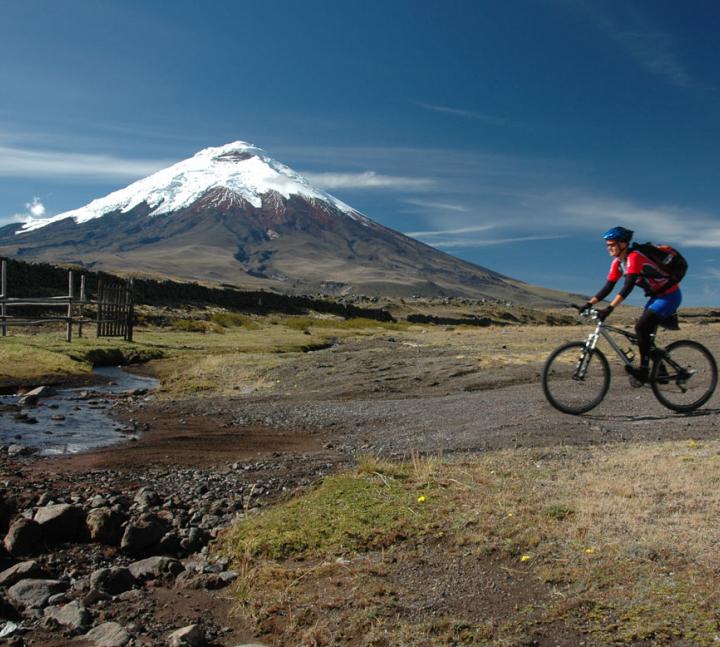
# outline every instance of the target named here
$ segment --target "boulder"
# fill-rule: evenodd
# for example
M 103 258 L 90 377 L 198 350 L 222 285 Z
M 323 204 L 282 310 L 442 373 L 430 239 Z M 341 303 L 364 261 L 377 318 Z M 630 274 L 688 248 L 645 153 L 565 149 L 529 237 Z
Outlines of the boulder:
M 86 527 L 86 516 L 84 510 L 79 506 L 67 504 L 57 504 L 39 507 L 33 518 L 39 524 L 44 541 L 49 544 L 55 544 L 82 540 L 87 538 Z
M 115 622 L 107 622 L 94 628 L 82 637 L 89 642 L 95 647 L 124 647 L 130 640 L 130 636 L 123 626 Z
M 13 621 L 19 619 L 20 615 L 17 610 L 4 596 L 0 596 L 0 619 Z
M 90 614 L 80 601 L 74 600 L 63 606 L 55 606 L 44 608 L 44 618 L 46 626 L 53 626 L 53 623 L 66 627 L 74 631 L 77 631 L 90 625 L 92 619 Z
M 142 581 L 150 579 L 158 579 L 166 577 L 174 577 L 183 572 L 184 567 L 178 560 L 163 556 L 155 556 L 131 563 L 128 567 L 131 574 L 137 579 Z
M 28 456 L 33 454 L 39 451 L 35 448 L 19 444 L 11 444 L 7 450 L 8 457 L 13 458 L 21 456 Z M 26 417 L 19 421 L 25 422 L 34 421 L 36 424 L 37 420 L 34 418 L 30 418 Z
M 19 406 L 37 406 L 39 399 L 53 396 L 57 393 L 54 388 L 46 386 L 41 386 L 26 392 L 18 401 Z
M 110 595 L 117 595 L 132 588 L 135 584 L 135 578 L 129 569 L 124 567 L 114 567 L 110 568 L 102 568 L 93 572 L 90 577 L 90 590 Z
M 183 550 L 190 552 L 198 552 L 207 544 L 210 539 L 210 534 L 203 529 L 196 527 L 192 527 L 188 530 L 186 538 L 181 539 L 180 543 Z
M 0 532 L 4 535 L 8 530 L 11 521 L 16 512 L 16 505 L 14 500 L 5 498 L 0 498 Z
M 167 641 L 168 647 L 203 647 L 208 644 L 205 634 L 200 625 L 195 624 L 184 627 L 173 632 L 168 636 Z
M 126 515 L 118 511 L 105 507 L 102 507 L 91 510 L 86 517 L 86 524 L 90 540 L 96 542 L 116 546 L 120 544 L 123 534 L 123 525 L 127 519 Z
M 29 560 L 18 563 L 0 573 L 0 587 L 8 587 L 13 585 L 23 579 L 27 579 L 48 578 L 48 573 L 34 560 Z
M 35 553 L 40 545 L 42 533 L 38 523 L 21 516 L 16 518 L 10 526 L 7 534 L 4 539 L 4 546 L 8 553 L 16 557 Z
M 121 542 L 121 549 L 126 552 L 132 554 L 141 554 L 150 550 L 157 546 L 165 534 L 169 529 L 168 524 L 161 520 L 156 515 L 146 514 L 141 517 L 137 521 L 131 522 L 126 526 Z
M 23 579 L 18 582 L 8 589 L 7 594 L 9 600 L 15 606 L 30 609 L 42 608 L 46 605 L 50 597 L 67 589 L 67 583 L 58 580 L 44 579 Z
M 135 495 L 134 502 L 139 505 L 154 506 L 159 505 L 161 501 L 160 496 L 154 491 L 147 487 L 141 487 Z

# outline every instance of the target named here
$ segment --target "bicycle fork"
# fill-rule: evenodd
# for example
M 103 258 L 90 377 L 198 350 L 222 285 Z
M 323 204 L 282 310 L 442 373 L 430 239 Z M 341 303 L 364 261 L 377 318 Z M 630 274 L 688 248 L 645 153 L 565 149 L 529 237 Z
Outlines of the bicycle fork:
M 573 379 L 580 381 L 584 380 L 592 353 L 595 349 L 598 343 L 601 326 L 599 323 L 595 330 L 589 334 L 585 344 L 584 350 L 581 355 L 574 374 Z

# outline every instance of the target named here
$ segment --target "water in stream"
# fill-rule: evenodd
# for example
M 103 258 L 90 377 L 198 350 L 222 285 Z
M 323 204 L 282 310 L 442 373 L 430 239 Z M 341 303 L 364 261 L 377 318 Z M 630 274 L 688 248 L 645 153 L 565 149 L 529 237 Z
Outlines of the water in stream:
M 54 455 L 79 452 L 102 446 L 117 443 L 129 437 L 120 430 L 124 427 L 109 416 L 111 402 L 106 396 L 143 389 L 155 389 L 158 383 L 155 379 L 126 373 L 120 367 L 101 367 L 93 371 L 105 382 L 88 387 L 57 390 L 57 395 L 41 398 L 36 407 L 23 407 L 22 412 L 38 422 L 31 423 L 16 419 L 17 411 L 2 411 L 4 405 L 18 405 L 19 396 L 0 396 L 0 445 L 22 445 L 35 448 L 43 455 Z

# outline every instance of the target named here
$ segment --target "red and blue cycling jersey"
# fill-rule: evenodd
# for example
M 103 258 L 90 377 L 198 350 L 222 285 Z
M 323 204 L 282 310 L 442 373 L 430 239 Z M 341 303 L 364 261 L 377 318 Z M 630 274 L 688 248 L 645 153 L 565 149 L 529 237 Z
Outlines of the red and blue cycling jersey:
M 623 275 L 637 275 L 636 284 L 641 286 L 648 296 L 664 296 L 679 290 L 679 285 L 669 278 L 666 273 L 661 270 L 657 264 L 639 251 L 632 251 L 627 255 L 625 263 L 621 263 L 619 258 L 613 258 L 607 280 L 615 284 Z

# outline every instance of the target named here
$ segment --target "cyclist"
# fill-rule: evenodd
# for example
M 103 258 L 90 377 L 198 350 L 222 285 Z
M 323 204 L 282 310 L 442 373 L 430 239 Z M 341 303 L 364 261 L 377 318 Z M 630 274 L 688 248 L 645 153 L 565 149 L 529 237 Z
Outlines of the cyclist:
M 618 280 L 624 275 L 625 279 L 624 285 L 606 308 L 598 310 L 598 318 L 603 322 L 617 306 L 626 299 L 636 285 L 640 285 L 650 298 L 635 325 L 640 355 L 640 363 L 638 367 L 626 366 L 626 370 L 639 382 L 644 383 L 648 381 L 650 353 L 652 338 L 659 324 L 672 329 L 677 329 L 677 320 L 675 314 L 681 302 L 682 296 L 678 284 L 670 279 L 652 260 L 637 250 L 629 247 L 634 232 L 619 226 L 612 228 L 603 234 L 609 255 L 613 257 L 606 283 L 595 296 L 588 300 L 580 309 L 582 311 L 596 304 L 610 294 Z

